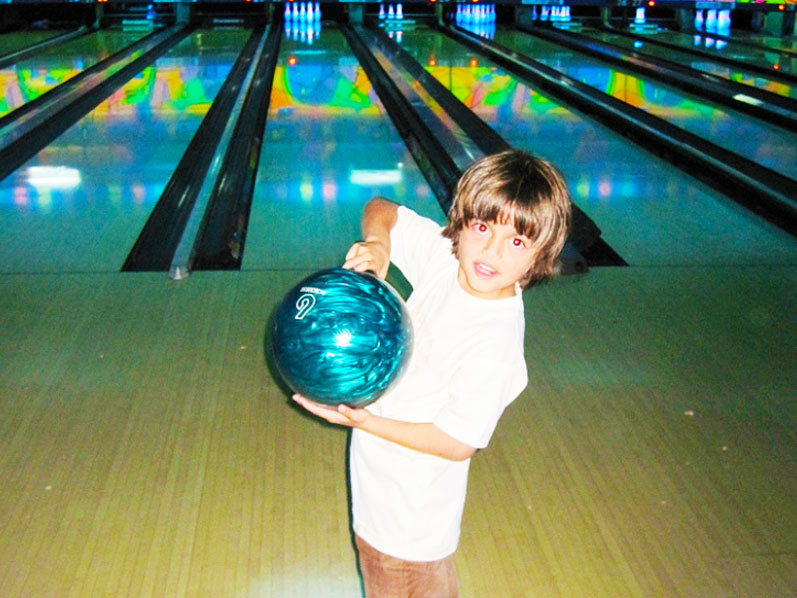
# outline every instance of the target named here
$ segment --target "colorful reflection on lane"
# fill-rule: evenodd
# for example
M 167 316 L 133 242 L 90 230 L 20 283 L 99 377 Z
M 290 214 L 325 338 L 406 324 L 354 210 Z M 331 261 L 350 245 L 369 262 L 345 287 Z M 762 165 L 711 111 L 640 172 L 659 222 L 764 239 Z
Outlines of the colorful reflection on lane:
M 667 121 L 691 133 L 797 180 L 797 135 L 726 108 L 720 107 L 650 79 L 643 79 L 585 55 L 570 51 L 530 35 L 515 31 L 500 30 L 495 34 L 497 42 L 527 56 L 532 56 L 537 60 L 605 93 Z
M 228 40 L 222 45 L 206 34 L 199 34 L 183 41 L 171 52 L 140 72 L 102 102 L 78 124 L 40 152 L 37 159 L 45 165 L 79 161 L 84 165 L 78 172 L 92 170 L 100 174 L 111 164 L 118 168 L 120 158 L 131 171 L 144 170 L 147 162 L 167 164 L 179 159 L 181 151 L 174 157 L 175 143 L 179 138 L 190 139 L 191 132 L 208 110 L 231 68 L 235 54 L 248 34 L 243 32 L 236 35 L 233 50 Z M 138 203 L 156 200 L 165 181 L 144 193 L 125 191 L 120 177 L 119 184 L 86 189 L 90 193 L 108 190 L 115 198 Z M 79 145 L 73 143 L 76 135 L 83 138 L 90 127 L 92 136 Z M 37 197 L 24 187 L 15 196 Z M 42 201 L 32 201 L 30 207 L 42 206 Z M 51 195 L 44 205 L 53 206 Z
M 99 271 L 118 270 L 231 68 L 250 31 L 196 32 L 121 87 L 86 116 L 0 184 L 0 229 L 8 241 L 0 250 L 0 263 L 3 271 Z
M 117 31 L 100 31 L 71 41 L 35 55 L 16 64 L 0 70 L 0 117 L 36 98 L 141 38 L 143 33 L 128 33 Z
M 443 44 L 428 49 L 428 42 L 432 38 L 429 32 L 406 33 L 404 47 L 426 66 L 427 71 L 443 84 L 461 101 L 512 145 L 524 147 L 553 160 L 569 173 L 568 177 L 576 195 L 584 199 L 607 200 L 619 194 L 632 196 L 644 193 L 643 178 L 621 166 L 634 161 L 628 159 L 629 150 L 626 145 L 603 135 L 603 129 L 588 125 L 582 116 L 529 86 L 486 59 L 445 38 Z M 639 95 L 637 88 L 628 89 L 625 80 L 617 79 L 607 82 L 619 94 L 634 98 Z M 605 168 L 598 168 L 593 159 L 600 154 Z
M 440 221 L 443 213 L 406 147 L 392 124 L 365 73 L 339 30 L 325 25 L 310 44 L 291 33 L 283 39 L 276 69 L 243 260 L 245 270 L 268 268 L 314 268 L 339 264 L 352 241 L 360 237 L 359 222 L 362 205 L 375 194 L 390 197 Z
M 731 39 L 713 36 L 709 33 L 702 33 L 694 34 L 665 30 L 655 34 L 655 38 L 676 45 L 697 47 L 708 54 L 722 55 L 731 57 L 736 60 L 761 67 L 787 73 L 797 73 L 797 57 L 779 52 L 774 46 L 770 51 L 763 48 L 756 48 L 746 44 L 734 43 L 733 38 L 740 34 L 735 31 L 731 31 Z
M 797 247 L 787 236 L 733 205 L 720 195 L 678 170 L 647 153 L 617 134 L 530 88 L 488 60 L 450 39 L 424 30 L 404 33 L 402 45 L 442 83 L 511 145 L 532 151 L 553 161 L 564 173 L 575 201 L 602 229 L 604 239 L 632 264 L 746 264 L 781 263 L 797 257 Z M 603 83 L 617 95 L 642 101 L 647 92 L 629 78 L 612 76 L 608 68 Z M 677 113 L 677 105 L 669 109 Z
M 365 117 L 380 116 L 380 111 L 374 100 L 374 93 L 370 82 L 362 69 L 357 65 L 344 65 L 338 66 L 320 63 L 307 55 L 298 55 L 294 52 L 288 58 L 288 62 L 276 66 L 271 99 L 271 109 L 283 114 L 299 111 L 307 118 L 317 118 L 355 113 Z
M 582 33 L 605 42 L 630 50 L 678 63 L 696 70 L 712 74 L 734 82 L 743 84 L 788 97 L 797 98 L 797 87 L 752 73 L 743 69 L 732 68 L 722 63 L 712 61 L 709 56 L 702 58 L 686 52 L 679 52 L 673 49 L 646 43 L 644 39 L 632 39 L 620 35 L 587 29 L 583 29 Z M 749 63 L 753 63 L 746 54 L 740 54 L 734 50 L 733 57 Z M 701 36 L 696 36 L 702 39 L 708 39 Z

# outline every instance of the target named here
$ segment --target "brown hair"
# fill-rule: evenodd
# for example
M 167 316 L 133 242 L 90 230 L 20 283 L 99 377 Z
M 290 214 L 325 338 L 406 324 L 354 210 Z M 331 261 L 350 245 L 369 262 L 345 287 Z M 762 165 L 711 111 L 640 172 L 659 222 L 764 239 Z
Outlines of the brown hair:
M 561 174 L 550 162 L 523 151 L 509 150 L 482 158 L 470 166 L 459 180 L 443 234 L 453 242 L 452 252 L 457 255 L 460 232 L 467 224 L 475 219 L 491 222 L 512 223 L 519 233 L 531 239 L 535 251 L 535 258 L 526 274 L 519 282 L 522 288 L 553 278 L 557 272 L 557 260 L 567 237 L 571 215 L 571 204 L 567 186 Z

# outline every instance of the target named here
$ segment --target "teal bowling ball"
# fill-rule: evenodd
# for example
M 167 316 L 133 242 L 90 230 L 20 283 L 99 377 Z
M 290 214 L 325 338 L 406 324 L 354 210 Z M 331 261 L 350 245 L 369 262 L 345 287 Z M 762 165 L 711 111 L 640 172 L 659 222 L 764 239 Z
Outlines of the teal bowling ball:
M 331 268 L 312 274 L 293 287 L 283 298 L 273 314 L 267 341 L 279 373 L 293 390 L 317 402 L 332 406 L 344 404 L 354 407 L 362 407 L 374 401 L 393 385 L 403 373 L 412 349 L 412 330 L 408 313 L 402 299 L 390 285 L 371 274 L 336 268 Z

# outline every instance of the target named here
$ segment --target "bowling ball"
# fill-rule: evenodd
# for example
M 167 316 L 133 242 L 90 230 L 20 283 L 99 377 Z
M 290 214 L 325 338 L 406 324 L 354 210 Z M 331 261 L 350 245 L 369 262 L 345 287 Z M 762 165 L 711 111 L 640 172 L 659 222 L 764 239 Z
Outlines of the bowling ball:
M 301 281 L 286 294 L 277 307 L 270 325 L 270 341 L 273 358 L 279 372 L 291 388 L 310 399 L 329 405 L 345 404 L 354 407 L 361 407 L 375 400 L 399 379 L 409 358 L 412 346 L 412 331 L 409 316 L 403 301 L 391 286 L 373 275 L 332 267 L 313 274 Z

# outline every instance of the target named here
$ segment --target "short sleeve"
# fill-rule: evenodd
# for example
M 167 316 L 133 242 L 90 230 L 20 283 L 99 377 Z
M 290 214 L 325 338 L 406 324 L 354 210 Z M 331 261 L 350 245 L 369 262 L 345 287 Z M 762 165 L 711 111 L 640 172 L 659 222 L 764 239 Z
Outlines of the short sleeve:
M 505 408 L 523 391 L 527 384 L 528 376 L 525 362 L 522 355 L 510 350 L 495 350 L 495 346 L 485 344 L 477 351 L 471 352 L 458 369 L 449 390 L 450 398 L 446 405 L 435 417 L 434 424 L 448 435 L 474 448 L 486 448 Z
M 396 223 L 391 231 L 391 260 L 401 271 L 411 285 L 417 286 L 425 270 L 432 264 L 451 259 L 451 242 L 442 235 L 442 227 L 431 219 L 422 216 L 404 206 L 399 206 Z

